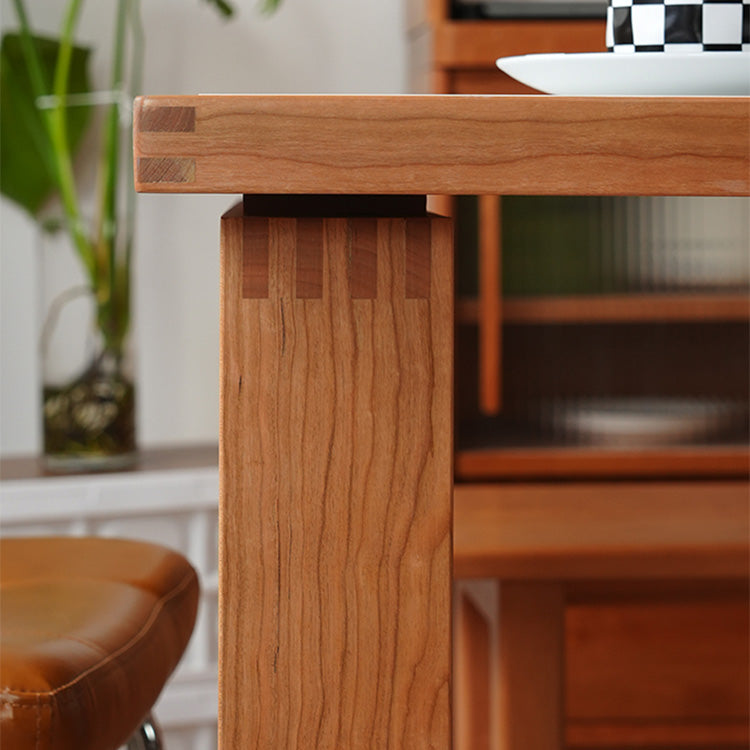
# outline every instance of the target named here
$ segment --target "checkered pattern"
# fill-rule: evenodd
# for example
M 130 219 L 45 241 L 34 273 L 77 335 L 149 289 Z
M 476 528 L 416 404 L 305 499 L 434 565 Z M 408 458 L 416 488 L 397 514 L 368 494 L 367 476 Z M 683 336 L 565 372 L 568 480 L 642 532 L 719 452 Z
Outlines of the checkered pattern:
M 727 51 L 750 51 L 750 0 L 610 0 L 607 12 L 606 42 L 608 50 L 616 52 L 640 52 L 645 51 L 674 52 Z

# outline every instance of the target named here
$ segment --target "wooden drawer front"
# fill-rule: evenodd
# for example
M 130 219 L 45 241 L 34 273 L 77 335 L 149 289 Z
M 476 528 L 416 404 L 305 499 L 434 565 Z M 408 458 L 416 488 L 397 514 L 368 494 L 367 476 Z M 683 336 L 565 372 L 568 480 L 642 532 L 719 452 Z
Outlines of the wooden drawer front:
M 566 609 L 566 712 L 568 719 L 568 744 L 570 748 L 617 747 L 747 747 L 748 737 L 748 658 L 748 605 L 746 601 L 729 601 L 607 604 L 602 606 L 572 605 Z

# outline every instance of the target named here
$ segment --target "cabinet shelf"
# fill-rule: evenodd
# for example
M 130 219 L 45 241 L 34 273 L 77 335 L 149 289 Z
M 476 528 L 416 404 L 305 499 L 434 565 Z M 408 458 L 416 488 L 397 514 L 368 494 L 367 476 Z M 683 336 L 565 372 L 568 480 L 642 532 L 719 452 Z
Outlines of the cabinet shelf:
M 472 21 L 458 20 L 441 23 L 434 30 L 433 64 L 437 67 L 457 69 L 474 69 L 491 67 L 497 57 L 535 53 L 604 51 L 604 19 L 557 19 L 553 25 L 541 19 L 513 19 Z
M 625 449 L 593 446 L 556 444 L 505 447 L 475 447 L 456 450 L 455 475 L 457 481 L 503 479 L 536 478 L 543 479 L 573 477 L 582 478 L 631 477 L 747 477 L 750 472 L 750 453 L 746 444 L 730 444 L 672 446 Z
M 750 320 L 750 295 L 744 292 L 717 293 L 703 293 L 682 292 L 678 293 L 646 293 L 598 295 L 512 297 L 502 299 L 500 313 L 503 323 L 511 324 L 570 323 L 596 323 L 717 322 L 745 322 Z M 479 300 L 472 298 L 461 298 L 456 301 L 456 318 L 459 323 L 476 324 L 480 318 Z

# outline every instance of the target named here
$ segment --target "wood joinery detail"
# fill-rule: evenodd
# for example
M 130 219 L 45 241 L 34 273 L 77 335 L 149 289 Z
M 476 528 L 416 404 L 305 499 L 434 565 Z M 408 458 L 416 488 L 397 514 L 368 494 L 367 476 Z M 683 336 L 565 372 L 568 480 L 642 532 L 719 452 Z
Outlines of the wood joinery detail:
M 377 228 L 375 219 L 362 219 L 357 221 L 350 221 L 348 225 L 349 233 L 349 278 L 351 297 L 357 299 L 374 299 L 377 295 Z
M 145 183 L 180 184 L 195 182 L 196 166 L 195 160 L 190 158 L 170 157 L 140 157 L 136 163 L 136 173 L 139 180 Z
M 138 127 L 141 132 L 173 132 L 186 133 L 195 131 L 196 115 L 196 108 L 189 106 L 165 106 L 154 105 L 143 107 L 139 112 L 139 118 Z
M 268 221 L 264 219 L 247 217 L 242 222 L 242 291 L 243 297 L 256 299 L 267 298 L 269 293 L 268 272 L 269 242 L 269 230 Z
M 321 299 L 323 289 L 323 258 L 324 224 L 322 219 L 315 218 L 297 219 L 296 246 L 296 271 L 295 284 L 296 298 L 301 299 Z
M 231 213 L 222 220 L 222 307 L 224 320 L 222 346 L 221 548 L 220 741 L 222 748 L 378 748 L 405 750 L 450 749 L 452 514 L 451 463 L 452 359 L 452 225 L 446 218 L 263 218 Z M 407 299 L 408 257 L 413 221 L 429 223 L 429 281 L 424 298 Z M 248 280 L 261 265 L 256 259 L 265 257 L 268 296 L 248 297 Z
M 294 218 L 244 216 L 242 226 L 242 296 L 251 299 L 267 298 L 269 294 L 269 256 L 280 243 L 290 246 L 294 255 L 294 294 L 285 289 L 284 296 L 299 299 L 321 299 L 324 287 L 324 258 L 327 245 L 332 242 L 339 243 L 344 254 L 348 290 L 350 299 L 375 299 L 379 297 L 378 270 L 378 233 L 388 232 L 400 236 L 405 252 L 397 277 L 392 278 L 393 286 L 384 291 L 396 293 L 407 299 L 429 299 L 431 287 L 432 219 L 414 217 L 395 219 L 389 228 L 383 220 L 369 217 L 344 219 Z M 329 232 L 335 221 L 338 231 Z

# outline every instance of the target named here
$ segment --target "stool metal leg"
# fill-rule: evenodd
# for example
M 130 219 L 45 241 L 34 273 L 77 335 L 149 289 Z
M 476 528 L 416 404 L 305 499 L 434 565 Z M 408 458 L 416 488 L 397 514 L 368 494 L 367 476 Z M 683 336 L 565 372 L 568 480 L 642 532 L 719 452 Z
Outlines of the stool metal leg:
M 163 746 L 159 728 L 152 716 L 148 715 L 134 735 L 128 741 L 126 746 L 127 750 L 162 750 Z

